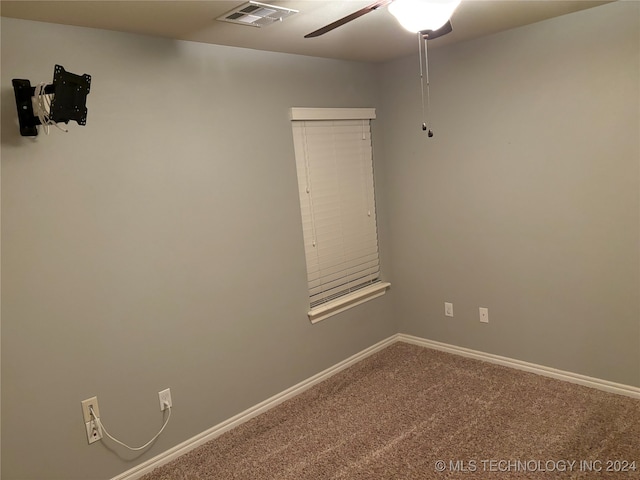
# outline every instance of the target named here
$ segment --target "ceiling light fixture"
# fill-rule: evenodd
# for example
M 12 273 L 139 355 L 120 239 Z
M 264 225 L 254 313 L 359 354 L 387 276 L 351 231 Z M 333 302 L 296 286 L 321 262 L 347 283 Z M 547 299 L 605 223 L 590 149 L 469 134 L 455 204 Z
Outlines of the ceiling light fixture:
M 415 33 L 428 30 L 434 31 L 445 25 L 461 2 L 458 0 L 394 0 L 388 7 L 389 12 L 394 15 L 403 28 L 411 32 Z
M 434 136 L 430 120 L 430 90 L 427 42 L 452 32 L 452 27 L 450 19 L 456 9 L 460 4 L 462 0 L 376 0 L 375 2 L 306 35 L 305 38 L 311 38 L 323 35 L 334 29 L 388 5 L 389 12 L 398 20 L 402 27 L 409 31 L 417 34 L 420 66 L 420 77 L 422 108 L 422 129 L 430 137 Z M 423 41 L 424 43 L 424 63 L 423 60 Z M 425 89 L 426 91 L 426 106 L 425 103 Z
M 461 2 L 460 0 L 395 0 L 388 7 L 390 13 L 396 18 L 403 28 L 413 33 L 417 33 L 419 50 L 421 94 L 422 102 L 422 130 L 428 133 L 428 137 L 433 137 L 434 133 L 431 127 L 430 114 L 430 90 L 427 42 L 452 31 L 450 19 L 454 12 Z M 423 58 L 422 45 L 424 41 L 424 71 L 423 68 Z M 426 86 L 426 107 L 425 104 L 425 84 Z

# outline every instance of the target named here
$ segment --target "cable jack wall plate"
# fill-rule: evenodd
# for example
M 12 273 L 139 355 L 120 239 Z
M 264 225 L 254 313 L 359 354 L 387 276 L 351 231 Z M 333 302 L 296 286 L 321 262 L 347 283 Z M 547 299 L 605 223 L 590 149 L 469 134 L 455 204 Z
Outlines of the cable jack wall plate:
M 102 431 L 100 427 L 99 423 L 94 420 L 85 423 L 86 428 L 88 443 L 91 444 L 102 439 Z

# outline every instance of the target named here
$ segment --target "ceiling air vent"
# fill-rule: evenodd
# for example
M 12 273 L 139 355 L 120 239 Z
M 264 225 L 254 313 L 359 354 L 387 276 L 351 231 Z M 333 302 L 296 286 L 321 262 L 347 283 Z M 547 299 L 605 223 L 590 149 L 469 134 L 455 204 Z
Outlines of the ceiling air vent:
M 247 25 L 257 27 L 264 27 L 288 17 L 299 11 L 286 8 L 261 3 L 253 1 L 245 3 L 217 18 L 217 20 L 243 25 Z

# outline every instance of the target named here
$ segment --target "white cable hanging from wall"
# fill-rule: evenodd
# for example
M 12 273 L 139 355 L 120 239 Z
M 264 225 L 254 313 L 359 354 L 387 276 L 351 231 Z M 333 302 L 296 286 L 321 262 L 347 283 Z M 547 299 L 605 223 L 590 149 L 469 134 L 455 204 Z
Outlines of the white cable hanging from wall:
M 33 106 L 34 114 L 40 121 L 46 135 L 49 135 L 49 126 L 53 125 L 60 130 L 66 133 L 69 133 L 67 129 L 61 126 L 56 122 L 51 119 L 51 99 L 53 95 L 44 93 L 47 85 L 44 81 L 35 86 L 34 96 L 33 97 Z
M 103 440 L 103 435 L 105 435 L 113 441 L 126 448 L 132 451 L 139 451 L 148 447 L 161 435 L 168 424 L 171 417 L 172 402 L 170 389 L 166 388 L 158 393 L 160 404 L 160 411 L 168 410 L 168 415 L 162 426 L 156 435 L 143 445 L 138 447 L 132 447 L 112 436 L 107 430 L 100 418 L 97 395 L 82 401 L 83 418 L 85 422 L 88 443 L 91 444 L 98 441 Z

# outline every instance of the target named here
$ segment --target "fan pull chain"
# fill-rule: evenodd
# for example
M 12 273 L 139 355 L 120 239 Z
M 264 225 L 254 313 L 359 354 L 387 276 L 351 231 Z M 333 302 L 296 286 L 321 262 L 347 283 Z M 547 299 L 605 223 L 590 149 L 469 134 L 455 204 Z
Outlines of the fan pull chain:
M 427 95 L 427 104 L 428 126 L 428 137 L 433 137 L 433 132 L 431 128 L 431 119 L 430 96 L 430 90 L 429 71 L 428 56 L 427 39 L 425 36 L 424 41 L 425 63 L 426 73 Z
M 419 31 L 418 34 L 419 59 L 420 69 L 420 82 L 421 90 L 422 118 L 423 122 L 422 125 L 422 129 L 424 132 L 427 128 L 425 121 L 425 112 L 424 89 L 423 71 L 422 54 L 422 35 Z
M 433 132 L 431 128 L 430 115 L 430 88 L 428 62 L 427 40 L 420 31 L 418 33 L 419 58 L 420 64 L 420 78 L 421 88 L 422 110 L 422 115 L 423 119 L 422 128 L 423 132 L 428 130 L 428 137 L 433 137 Z M 425 112 L 424 77 L 423 73 L 422 50 L 422 41 L 424 37 L 424 59 L 426 74 L 427 97 L 426 108 L 426 115 Z

